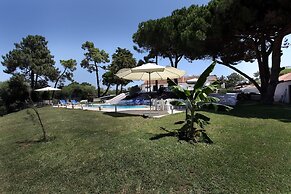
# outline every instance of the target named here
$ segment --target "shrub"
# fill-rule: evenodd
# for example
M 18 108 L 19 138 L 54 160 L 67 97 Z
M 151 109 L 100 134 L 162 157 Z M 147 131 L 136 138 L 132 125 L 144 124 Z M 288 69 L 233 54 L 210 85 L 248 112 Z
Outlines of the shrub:
M 186 105 L 186 114 L 185 123 L 183 127 L 177 131 L 177 136 L 182 140 L 195 143 L 199 142 L 212 143 L 212 141 L 206 133 L 205 126 L 209 124 L 210 118 L 202 114 L 195 112 L 202 108 L 213 108 L 216 110 L 221 109 L 225 110 L 229 110 L 232 108 L 218 103 L 219 99 L 214 97 L 208 96 L 209 94 L 213 92 L 217 89 L 217 85 L 214 83 L 210 85 L 206 86 L 205 85 L 206 80 L 209 75 L 213 70 L 215 66 L 215 61 L 202 73 L 194 87 L 191 91 L 183 88 L 172 81 L 173 80 L 168 79 L 168 84 L 177 95 L 180 98 L 185 100 L 184 102 L 178 101 L 172 102 L 176 105 Z

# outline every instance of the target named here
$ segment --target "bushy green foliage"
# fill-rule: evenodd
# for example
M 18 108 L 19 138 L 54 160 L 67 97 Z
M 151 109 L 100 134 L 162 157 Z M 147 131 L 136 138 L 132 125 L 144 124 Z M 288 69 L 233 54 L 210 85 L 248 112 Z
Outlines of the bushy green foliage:
M 283 70 L 280 72 L 280 75 L 282 75 L 286 74 L 291 73 L 291 68 L 287 68 Z
M 129 90 L 129 95 L 132 96 L 136 95 L 137 93 L 141 91 L 140 87 L 137 85 L 130 87 Z
M 186 108 L 186 117 L 184 126 L 177 131 L 179 139 L 185 140 L 191 142 L 197 143 L 198 142 L 213 143 L 206 133 L 205 125 L 209 124 L 210 118 L 200 113 L 195 112 L 198 110 L 200 110 L 203 108 L 214 108 L 215 110 L 222 109 L 229 110 L 232 108 L 218 103 L 219 99 L 207 95 L 213 92 L 217 89 L 217 85 L 213 84 L 206 86 L 205 83 L 209 75 L 213 70 L 215 66 L 215 62 L 213 62 L 200 76 L 197 82 L 194 86 L 193 90 L 189 90 L 185 89 L 178 85 L 174 82 L 168 78 L 168 84 L 172 90 L 179 98 L 184 99 L 184 102 L 178 101 L 174 101 L 175 105 L 184 105 Z
M 239 84 L 246 81 L 245 78 L 240 75 L 236 73 L 231 73 L 231 74 L 227 76 L 226 84 L 226 88 L 233 88 Z
M 17 75 L 16 76 L 12 76 L 9 80 L 0 84 L 0 115 L 2 115 L 20 110 L 25 108 L 26 106 L 26 99 L 27 101 L 29 95 L 28 92 L 28 85 L 25 80 L 23 76 Z
M 8 86 L 7 82 L 0 82 L 0 116 L 2 116 L 6 114 L 7 114 L 7 110 L 5 100 L 6 98 L 7 100 L 6 95 L 8 90 Z
M 61 91 L 55 93 L 55 98 L 60 99 L 73 99 L 78 100 L 89 99 L 93 99 L 97 93 L 95 87 L 90 84 L 85 82 L 80 84 L 76 82 L 74 82 L 66 86 L 64 86 Z

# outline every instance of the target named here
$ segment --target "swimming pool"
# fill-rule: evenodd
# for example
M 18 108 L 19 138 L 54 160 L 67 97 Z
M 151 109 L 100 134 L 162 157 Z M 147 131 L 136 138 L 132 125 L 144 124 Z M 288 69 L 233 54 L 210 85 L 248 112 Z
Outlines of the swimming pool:
M 102 110 L 103 109 L 112 109 L 114 110 L 115 108 L 120 109 L 127 109 L 125 110 L 136 109 L 134 110 L 139 109 L 144 109 L 149 107 L 146 105 L 119 105 L 103 104 L 88 104 L 88 107 L 94 108 L 98 108 Z
M 97 105 L 97 107 L 106 108 L 115 108 L 115 106 L 120 109 L 134 109 L 143 108 L 147 108 L 147 106 L 145 105 L 115 105 L 105 104 L 103 105 Z

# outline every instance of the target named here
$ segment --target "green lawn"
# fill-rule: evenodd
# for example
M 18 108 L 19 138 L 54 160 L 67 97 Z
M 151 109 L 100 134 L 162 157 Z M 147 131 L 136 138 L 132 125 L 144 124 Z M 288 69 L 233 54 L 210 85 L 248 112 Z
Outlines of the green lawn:
M 238 107 L 228 114 L 205 113 L 212 118 L 208 132 L 214 143 L 210 145 L 204 144 L 193 145 L 183 142 L 178 142 L 175 137 L 165 137 L 155 140 L 150 139 L 164 132 L 159 127 L 169 130 L 180 127 L 173 122 L 183 120 L 184 114 L 172 115 L 158 119 L 145 119 L 141 117 L 110 114 L 95 112 L 57 108 L 43 108 L 39 110 L 50 138 L 50 142 L 36 142 L 42 134 L 36 120 L 26 110 L 8 115 L 0 118 L 0 193 L 155 193 L 286 193 L 291 192 L 291 106 L 280 106 L 270 107 L 250 105 Z

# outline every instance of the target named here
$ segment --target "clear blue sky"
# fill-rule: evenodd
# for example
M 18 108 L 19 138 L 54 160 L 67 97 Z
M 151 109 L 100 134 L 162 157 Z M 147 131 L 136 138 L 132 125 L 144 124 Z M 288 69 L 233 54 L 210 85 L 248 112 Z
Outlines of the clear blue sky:
M 0 22 L 1 26 L 0 33 L 0 56 L 4 55 L 14 48 L 14 43 L 20 42 L 22 38 L 28 35 L 41 35 L 45 37 L 49 43 L 48 46 L 51 52 L 55 57 L 56 64 L 59 68 L 59 60 L 72 58 L 77 60 L 79 64 L 82 59 L 84 53 L 80 46 L 86 41 L 92 41 L 97 48 L 103 49 L 111 55 L 112 55 L 117 47 L 126 48 L 131 50 L 137 60 L 143 57 L 133 50 L 132 34 L 136 31 L 139 23 L 150 19 L 154 19 L 170 15 L 173 10 L 194 4 L 207 4 L 208 0 L 127 0 L 49 0 L 45 1 L 37 0 L 0 0 Z M 179 68 L 185 70 L 188 75 L 198 75 L 206 68 L 210 61 L 195 61 L 191 63 L 185 60 L 180 63 Z M 88 82 L 95 85 L 95 75 L 90 73 L 78 66 L 74 79 L 79 82 Z M 250 75 L 257 71 L 257 63 L 252 64 L 242 65 L 238 66 Z M 214 72 L 217 76 L 224 75 L 229 75 L 232 71 L 225 67 L 217 66 Z M 290 49 L 285 49 L 282 61 L 283 66 L 291 65 L 289 62 L 291 58 L 290 53 Z M 10 76 L 2 72 L 4 67 L 0 64 L 0 81 L 7 80 Z M 170 63 L 166 60 L 160 60 L 159 65 L 167 65 Z

